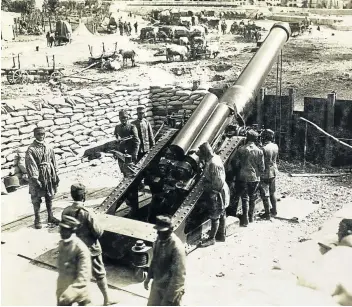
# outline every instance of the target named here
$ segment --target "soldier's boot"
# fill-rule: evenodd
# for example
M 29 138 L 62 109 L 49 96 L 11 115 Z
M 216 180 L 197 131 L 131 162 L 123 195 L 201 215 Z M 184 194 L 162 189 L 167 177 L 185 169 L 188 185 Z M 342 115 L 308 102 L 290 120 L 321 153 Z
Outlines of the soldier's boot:
M 41 229 L 42 227 L 42 225 L 40 215 L 40 204 L 33 204 L 34 210 L 35 219 L 34 222 L 34 227 L 37 229 Z
M 240 219 L 240 226 L 243 227 L 247 227 L 248 225 L 248 200 L 242 200 L 242 215 Z
M 200 246 L 201 247 L 208 247 L 206 246 L 214 245 L 216 241 L 215 238 L 216 235 L 218 231 L 220 222 L 219 223 L 219 219 L 212 219 L 211 222 L 211 228 L 209 236 L 209 238 L 201 243 Z
M 255 200 L 250 199 L 249 201 L 249 205 L 248 216 L 249 223 L 252 223 L 254 219 L 255 204 Z
M 265 213 L 260 215 L 260 218 L 267 220 L 270 220 L 270 206 L 268 197 L 264 197 L 263 200 L 263 202 Z
M 113 305 L 117 304 L 118 303 L 117 301 L 113 301 L 109 298 L 108 291 L 108 286 L 106 277 L 103 278 L 98 280 L 97 279 L 97 284 L 99 288 L 103 295 L 104 299 L 104 306 Z
M 276 216 L 277 214 L 277 201 L 275 193 L 270 195 L 270 200 L 272 207 L 270 210 L 270 212 L 272 216 Z
M 216 235 L 216 240 L 220 242 L 225 242 L 226 238 L 226 213 L 220 217 L 219 223 L 219 227 L 218 231 Z
M 46 221 L 50 224 L 59 225 L 60 221 L 61 220 L 59 220 L 53 216 L 52 207 L 52 201 L 50 200 L 46 200 L 46 205 L 48 216 L 48 220 Z

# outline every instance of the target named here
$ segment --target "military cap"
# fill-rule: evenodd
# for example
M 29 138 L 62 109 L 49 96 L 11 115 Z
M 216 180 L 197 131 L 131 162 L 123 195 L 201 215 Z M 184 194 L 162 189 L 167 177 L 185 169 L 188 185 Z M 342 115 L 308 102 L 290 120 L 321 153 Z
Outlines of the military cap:
M 275 134 L 273 130 L 269 129 L 265 129 L 262 134 L 263 137 L 269 138 L 273 138 Z
M 143 106 L 138 106 L 137 109 L 137 111 L 141 110 L 145 111 L 143 110 L 147 109 Z
M 46 132 L 45 131 L 44 127 L 36 127 L 35 129 L 34 127 L 33 133 L 36 133 L 40 131 Z
M 247 132 L 247 140 L 252 141 L 256 141 L 258 137 L 259 136 L 257 132 L 251 129 Z
M 128 110 L 123 109 L 119 111 L 119 115 L 122 116 L 129 117 L 129 115 L 127 111 Z
M 168 216 L 162 215 L 160 215 L 156 217 L 156 223 L 154 227 L 156 229 L 159 231 L 166 231 L 173 228 L 173 226 L 171 218 Z
M 86 192 L 86 188 L 83 184 L 79 183 L 77 183 L 72 185 L 71 186 L 71 193 L 82 194 L 84 194 Z
M 64 215 L 59 225 L 61 227 L 74 230 L 80 225 L 80 223 L 77 219 L 73 217 L 68 215 Z

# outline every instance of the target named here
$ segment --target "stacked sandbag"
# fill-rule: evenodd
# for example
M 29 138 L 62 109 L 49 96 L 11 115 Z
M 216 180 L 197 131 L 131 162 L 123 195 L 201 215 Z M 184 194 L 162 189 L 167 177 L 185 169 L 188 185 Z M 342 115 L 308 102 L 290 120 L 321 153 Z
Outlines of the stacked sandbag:
M 189 115 L 196 109 L 200 102 L 203 98 L 208 92 L 208 90 L 204 88 L 199 88 L 193 91 L 193 85 L 179 85 L 177 86 L 151 86 L 150 91 L 151 95 L 150 96 L 151 102 L 153 107 L 152 112 L 154 116 L 154 122 L 157 127 L 161 125 L 166 119 L 166 115 L 170 115 L 174 113 L 179 113 Z
M 14 162 L 19 154 L 24 154 L 34 138 L 32 130 L 36 127 L 44 127 L 46 131 L 46 140 L 54 149 L 59 170 L 66 172 L 89 164 L 87 160 L 82 158 L 84 151 L 88 148 L 93 147 L 102 142 L 111 140 L 114 135 L 115 126 L 119 123 L 118 113 L 122 109 L 128 109 L 132 120 L 136 118 L 136 108 L 141 105 L 146 107 L 146 118 L 154 125 L 149 87 L 137 87 L 117 85 L 108 87 L 102 87 L 89 90 L 85 89 L 67 92 L 65 96 L 47 97 L 37 98 L 42 101 L 38 110 L 25 109 L 17 110 L 1 115 L 2 145 L 1 157 L 2 177 L 7 176 L 10 172 L 20 174 Z

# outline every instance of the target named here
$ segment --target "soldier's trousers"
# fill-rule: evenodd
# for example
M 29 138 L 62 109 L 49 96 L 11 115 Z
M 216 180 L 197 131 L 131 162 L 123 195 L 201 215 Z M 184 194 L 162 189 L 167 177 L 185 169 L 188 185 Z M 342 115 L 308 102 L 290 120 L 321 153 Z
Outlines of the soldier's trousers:
M 180 306 L 181 304 L 182 298 L 184 294 L 184 291 L 180 291 L 174 298 L 166 297 L 165 296 L 165 289 L 163 288 L 157 287 L 153 281 L 151 288 L 149 297 L 147 305 L 150 306 Z

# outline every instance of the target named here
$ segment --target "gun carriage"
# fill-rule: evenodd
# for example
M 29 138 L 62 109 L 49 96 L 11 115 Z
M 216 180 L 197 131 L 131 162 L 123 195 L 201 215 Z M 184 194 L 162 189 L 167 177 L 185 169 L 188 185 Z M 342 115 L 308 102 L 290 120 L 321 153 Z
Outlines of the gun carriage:
M 174 231 L 185 244 L 187 253 L 195 249 L 200 241 L 207 236 L 211 225 L 208 215 L 206 205 L 202 199 L 203 185 L 202 167 L 196 154 L 198 147 L 203 143 L 207 141 L 221 157 L 226 166 L 239 147 L 244 143 L 245 124 L 254 124 L 255 99 L 257 92 L 263 84 L 284 44 L 289 38 L 291 34 L 289 25 L 285 23 L 277 23 L 272 28 L 269 34 L 257 52 L 245 68 L 234 85 L 228 88 L 220 98 L 211 93 L 207 94 L 189 118 L 170 116 L 158 135 L 156 145 L 133 168 L 130 176 L 124 179 L 101 204 L 95 208 L 96 213 L 100 213 L 99 218 L 105 230 L 101 241 L 105 255 L 111 258 L 131 262 L 135 267 L 142 268 L 147 267 L 151 259 L 152 245 L 156 238 L 156 232 L 153 226 L 156 214 L 167 214 L 173 217 Z M 138 210 L 131 210 L 133 201 Z M 138 240 L 144 240 L 143 244 Z

